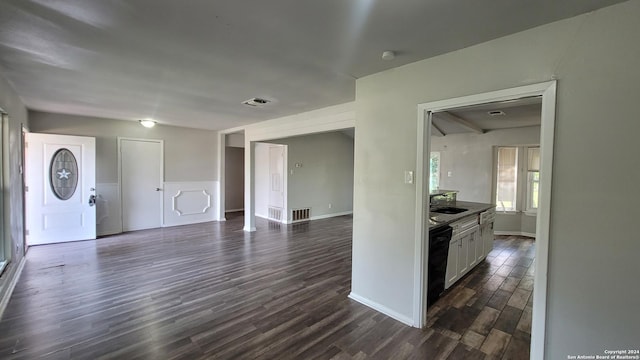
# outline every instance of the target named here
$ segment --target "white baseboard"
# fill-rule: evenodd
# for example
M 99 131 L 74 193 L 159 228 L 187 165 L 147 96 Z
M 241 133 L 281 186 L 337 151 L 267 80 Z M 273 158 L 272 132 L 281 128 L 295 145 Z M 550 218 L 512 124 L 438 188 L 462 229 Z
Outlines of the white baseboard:
M 244 208 L 239 208 L 241 209 L 228 209 L 224 211 L 226 212 L 237 212 L 244 211 Z
M 1 319 L 6 308 L 20 276 L 26 262 L 26 256 L 23 256 L 16 269 L 13 276 L 9 282 L 4 286 L 7 286 L 6 290 L 3 296 L 0 300 L 0 319 Z
M 288 224 L 298 223 L 308 221 L 318 220 L 323 219 L 347 215 L 352 215 L 354 211 L 346 211 L 344 212 L 334 213 L 315 216 L 313 216 L 309 219 L 302 220 L 296 221 L 291 221 L 287 220 L 283 221 L 283 223 Z
M 302 220 L 296 221 L 291 221 L 286 219 L 281 221 L 281 223 L 286 224 L 291 224 L 322 219 L 347 215 L 352 215 L 354 211 L 345 211 L 347 212 L 343 212 L 327 214 L 315 216 L 313 216 L 309 219 Z M 265 215 L 257 214 L 256 212 L 255 216 L 258 217 L 268 220 L 272 221 L 276 221 L 274 220 L 269 218 Z
M 314 216 L 311 217 L 310 220 L 316 220 L 328 218 L 341 216 L 348 215 L 352 215 L 353 213 L 353 211 L 346 211 L 344 212 L 334 213 L 322 215 Z
M 362 304 L 386 315 L 409 326 L 413 326 L 413 319 L 388 308 L 378 303 L 351 292 L 348 297 Z
M 536 234 L 535 233 L 531 233 L 518 231 L 494 231 L 494 235 L 498 235 L 515 236 L 523 236 L 527 237 L 536 238 Z

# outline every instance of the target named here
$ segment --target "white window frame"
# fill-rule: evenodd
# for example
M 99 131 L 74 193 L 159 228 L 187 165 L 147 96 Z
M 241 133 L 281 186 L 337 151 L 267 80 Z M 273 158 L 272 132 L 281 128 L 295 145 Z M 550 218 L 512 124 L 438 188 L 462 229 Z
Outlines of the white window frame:
M 521 203 L 520 188 L 520 184 L 521 178 L 519 168 L 521 164 L 521 159 L 520 159 L 522 151 L 521 147 L 512 145 L 502 145 L 494 147 L 494 159 L 495 159 L 493 167 L 494 174 L 493 179 L 493 189 L 494 199 L 496 203 L 496 211 L 503 213 L 517 213 L 519 209 Z M 516 158 L 515 185 L 514 204 L 509 210 L 505 210 L 503 204 L 498 204 L 497 198 L 498 184 L 498 172 L 499 150 L 499 149 L 503 148 L 516 148 Z
M 498 148 L 517 148 L 517 154 L 516 195 L 516 207 L 512 210 L 501 210 L 498 203 L 496 210 L 503 214 L 514 214 L 523 213 L 530 216 L 537 216 L 537 209 L 530 206 L 531 202 L 529 194 L 531 183 L 528 165 L 529 148 L 540 148 L 539 144 L 517 144 L 515 145 L 498 145 L 494 146 L 493 179 L 492 190 L 493 198 L 496 199 L 497 187 Z
M 533 215 L 537 214 L 537 207 L 534 208 L 532 202 L 532 189 L 534 182 L 538 182 L 538 190 L 539 188 L 540 179 L 539 175 L 540 171 L 538 165 L 538 170 L 533 170 L 529 169 L 529 153 L 531 149 L 538 149 L 539 152 L 539 146 L 524 146 L 524 152 L 526 168 L 524 171 L 526 176 L 526 188 L 524 189 L 525 193 L 525 207 L 524 212 L 528 215 Z M 538 180 L 534 181 L 532 176 L 535 174 L 538 174 Z
M 442 160 L 440 151 L 430 151 L 429 172 L 429 190 L 438 190 L 440 186 L 440 178 L 441 160 Z M 431 173 L 432 161 L 434 158 L 438 158 L 438 164 L 436 173 Z

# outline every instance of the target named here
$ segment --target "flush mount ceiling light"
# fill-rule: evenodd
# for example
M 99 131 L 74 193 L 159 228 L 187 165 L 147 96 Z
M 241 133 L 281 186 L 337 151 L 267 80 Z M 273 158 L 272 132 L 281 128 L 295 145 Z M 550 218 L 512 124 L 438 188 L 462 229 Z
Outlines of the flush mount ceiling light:
M 151 119 L 143 119 L 138 122 L 143 126 L 147 128 L 151 128 L 155 126 L 157 122 Z
M 500 110 L 494 110 L 487 112 L 488 115 L 493 116 L 504 116 L 507 114 L 504 111 Z
M 388 61 L 393 60 L 395 57 L 395 52 L 393 51 L 384 51 L 382 54 L 382 59 Z

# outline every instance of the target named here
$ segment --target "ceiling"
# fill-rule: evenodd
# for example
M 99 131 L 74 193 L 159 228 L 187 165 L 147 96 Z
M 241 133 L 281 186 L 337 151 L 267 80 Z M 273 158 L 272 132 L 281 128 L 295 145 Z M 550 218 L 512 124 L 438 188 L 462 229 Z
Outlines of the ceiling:
M 355 96 L 355 79 L 384 70 L 458 49 L 613 4 L 623 0 L 393 0 L 335 0 L 313 1 L 284 0 L 252 1 L 193 0 L 188 2 L 168 0 L 0 0 L 0 75 L 9 80 L 28 108 L 42 111 L 130 120 L 151 117 L 163 124 L 218 130 L 352 101 Z M 255 96 L 272 101 L 262 107 L 250 107 L 240 103 Z M 396 58 L 390 61 L 381 60 L 383 50 L 395 50 Z
M 465 107 L 441 112 L 434 113 L 432 119 L 432 136 L 443 136 L 464 133 L 474 133 L 481 134 L 493 130 L 534 126 L 539 126 L 541 122 L 542 97 L 538 96 L 521 99 L 490 103 Z M 499 112 L 498 114 L 491 115 L 492 112 Z

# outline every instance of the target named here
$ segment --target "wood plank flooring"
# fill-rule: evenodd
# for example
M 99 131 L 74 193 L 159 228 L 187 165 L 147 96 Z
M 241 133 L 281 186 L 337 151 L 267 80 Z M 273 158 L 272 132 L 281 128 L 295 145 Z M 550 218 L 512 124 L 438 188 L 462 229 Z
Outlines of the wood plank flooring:
M 7 359 L 417 359 L 527 359 L 530 340 L 533 242 L 525 238 L 503 237 L 496 240 L 496 247 L 487 259 L 429 309 L 429 327 L 421 330 L 409 327 L 347 298 L 350 291 L 352 217 L 340 217 L 287 226 L 258 220 L 258 232 L 244 233 L 242 217 L 231 217 L 228 221 L 140 231 L 88 241 L 34 247 L 29 250 L 26 266 L 0 323 L 0 358 Z

